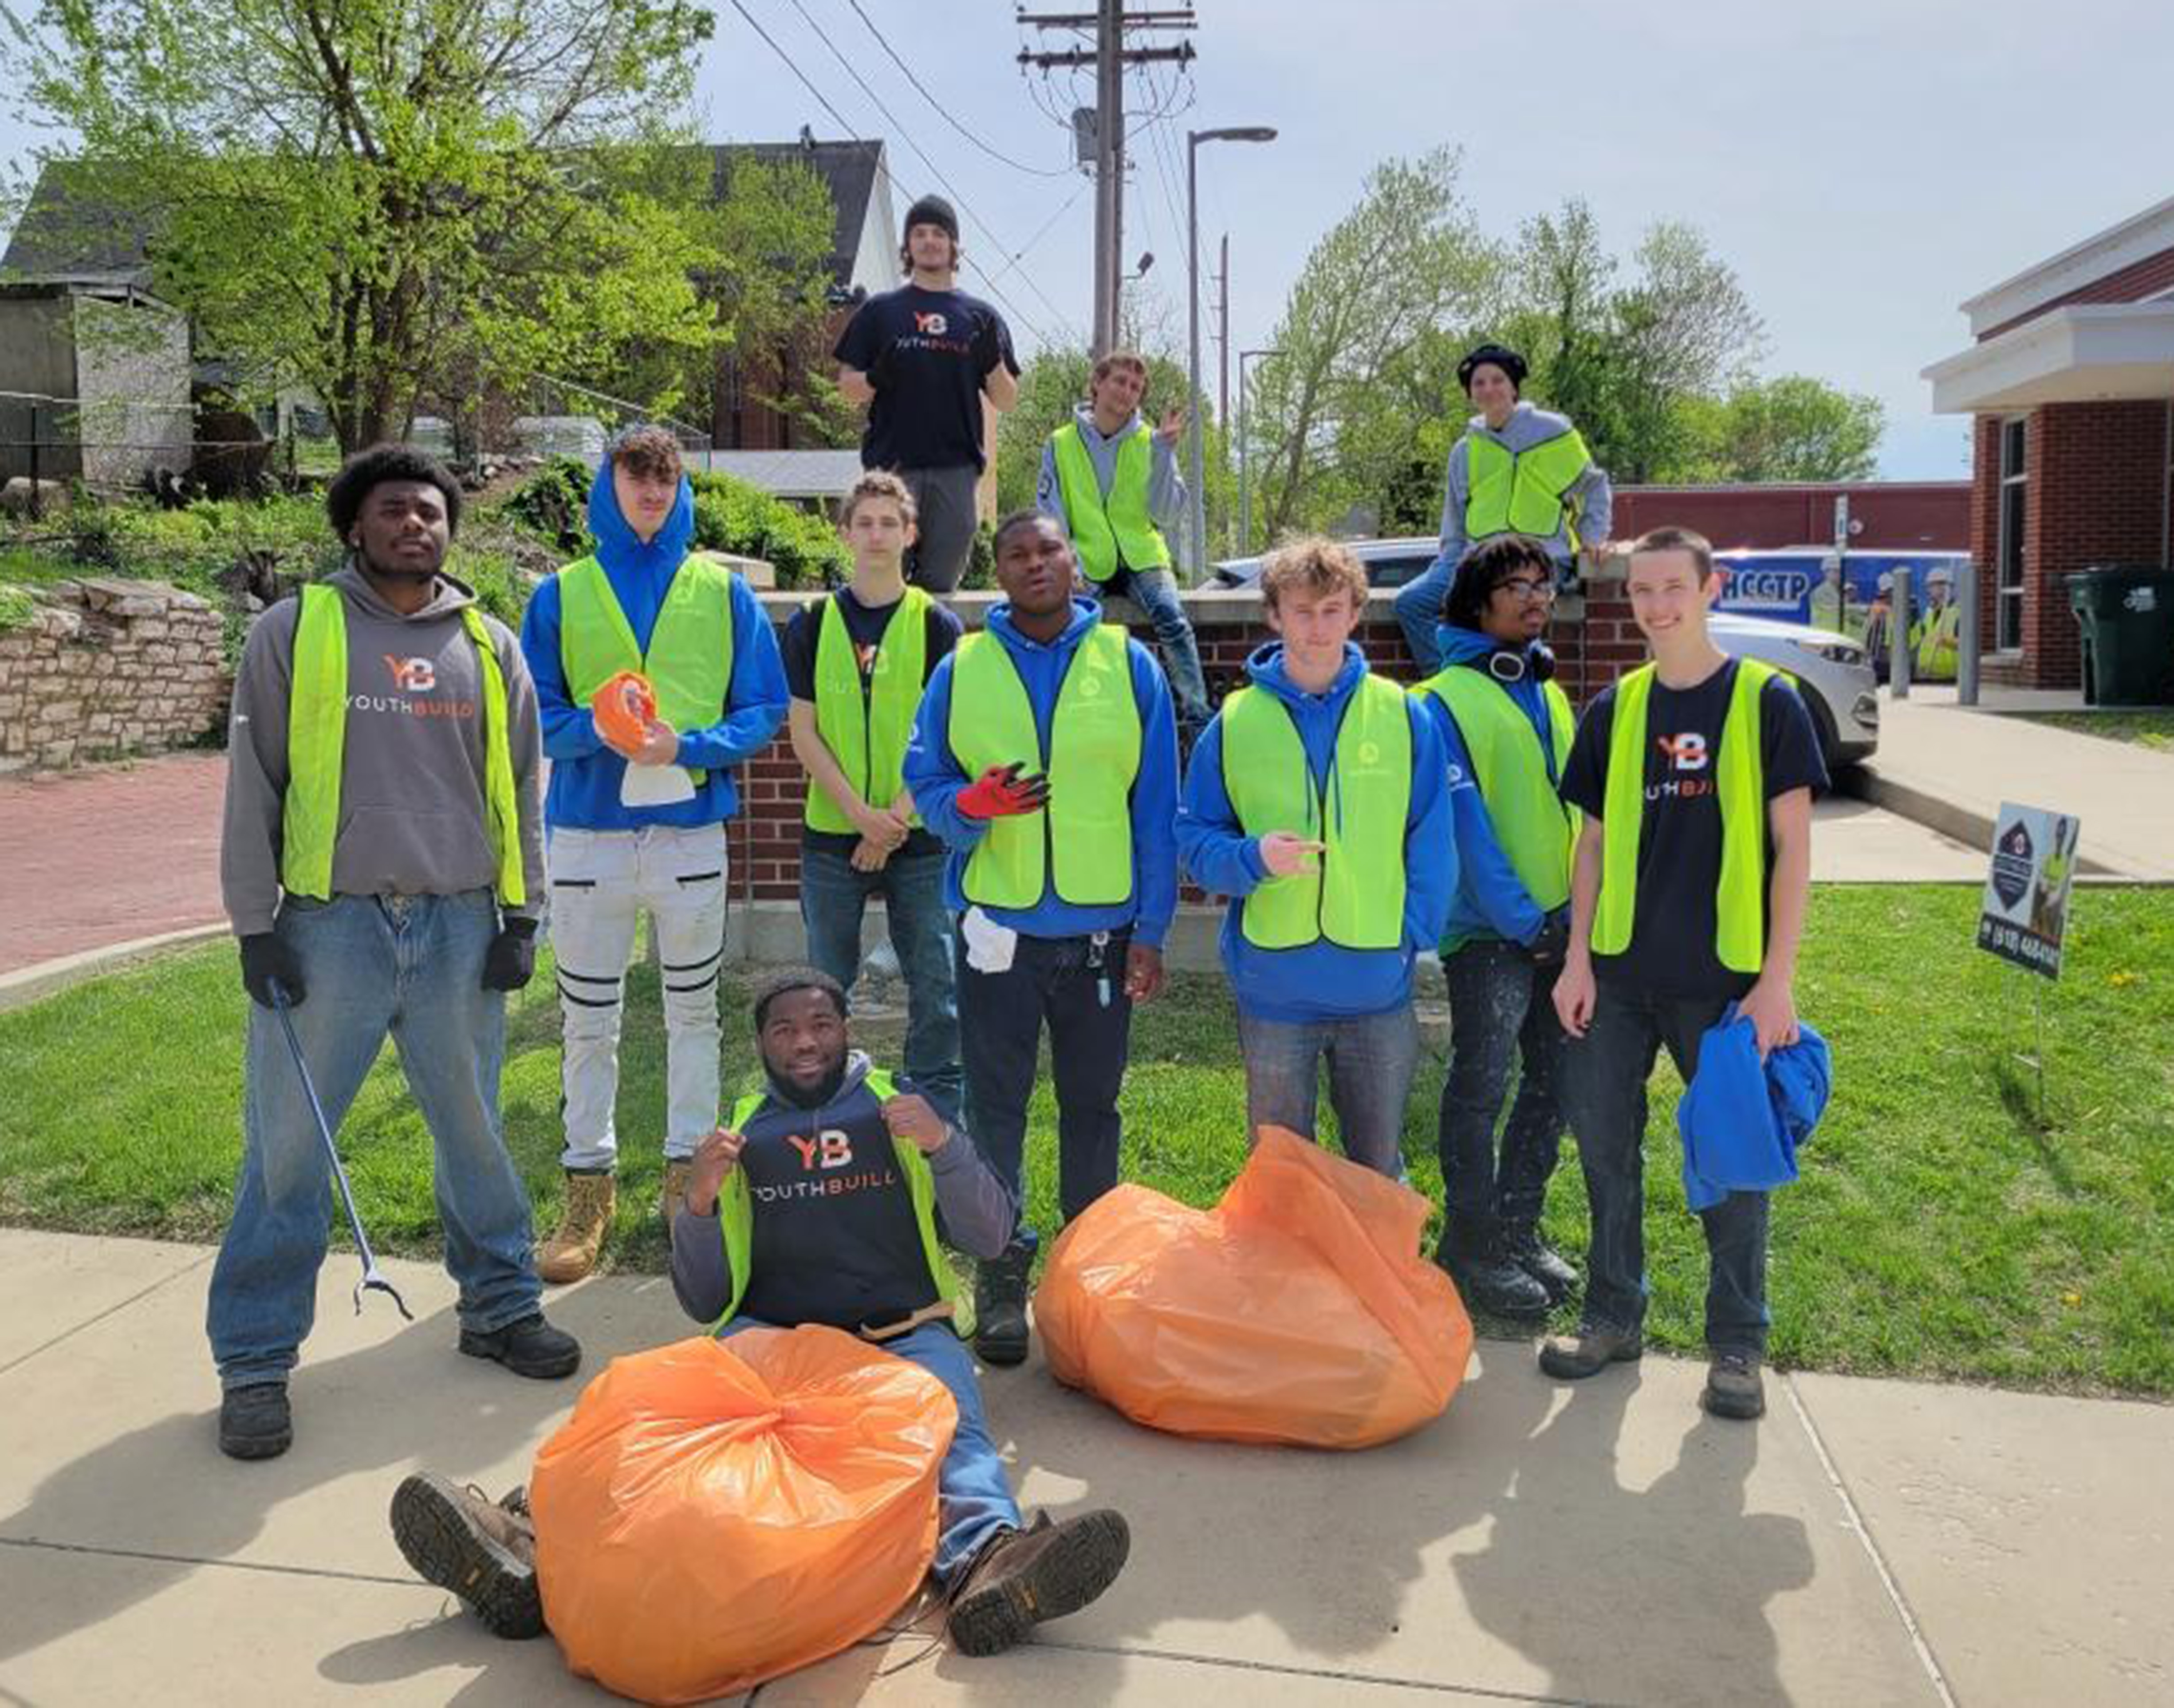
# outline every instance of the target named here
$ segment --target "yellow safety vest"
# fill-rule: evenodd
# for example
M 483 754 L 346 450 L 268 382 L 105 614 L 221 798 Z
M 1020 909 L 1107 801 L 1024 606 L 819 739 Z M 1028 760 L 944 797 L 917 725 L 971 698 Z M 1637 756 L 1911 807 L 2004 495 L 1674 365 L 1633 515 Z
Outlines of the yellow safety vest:
M 1566 513 L 1566 496 L 1593 459 L 1576 430 L 1568 429 L 1555 437 L 1514 453 L 1479 430 L 1468 430 L 1468 495 L 1465 510 L 1465 533 L 1472 543 L 1508 531 L 1549 540 L 1560 527 L 1573 551 L 1578 544 L 1574 516 Z
M 1457 664 L 1445 669 L 1413 690 L 1434 695 L 1447 707 L 1460 732 L 1497 840 L 1533 902 L 1544 911 L 1552 911 L 1569 898 L 1572 858 L 1582 814 L 1560 799 L 1555 786 L 1568 762 L 1574 736 L 1573 716 L 1564 692 L 1551 680 L 1540 684 L 1549 713 L 1554 761 L 1552 777 L 1534 723 L 1507 689 L 1482 671 Z
M 283 802 L 281 883 L 289 894 L 328 901 L 339 821 L 349 684 L 347 621 L 343 599 L 337 587 L 316 582 L 301 587 L 290 677 L 288 743 L 289 781 Z M 479 656 L 483 686 L 485 830 L 497 870 L 495 889 L 502 905 L 519 907 L 526 903 L 516 792 L 510 756 L 509 713 L 504 674 L 489 630 L 479 611 L 464 606 L 459 614 Z
M 621 671 L 639 672 L 649 679 L 656 694 L 658 716 L 679 732 L 714 725 L 722 718 L 727 701 L 733 659 L 731 570 L 700 555 L 686 558 L 674 573 L 644 653 L 600 564 L 592 555 L 557 571 L 561 602 L 560 659 L 574 703 L 585 706 L 605 682 Z M 706 778 L 706 770 L 689 767 L 698 788 Z
M 934 1223 L 933 1174 L 925 1155 L 910 1140 L 893 1136 L 896 1159 L 909 1191 L 922 1247 L 938 1296 L 953 1305 L 950 1325 L 963 1339 L 972 1335 L 975 1320 L 971 1294 L 960 1286 L 955 1272 L 942 1254 Z M 730 1292 L 725 1309 L 711 1327 L 714 1333 L 731 1322 L 748 1290 L 752 1270 L 753 1204 L 745 1170 L 737 1167 L 727 1176 L 718 1198 L 718 1217 L 730 1279 Z M 741 1132 L 765 1101 L 765 1093 L 744 1095 L 733 1108 L 730 1127 Z M 879 1102 L 895 1095 L 894 1081 L 880 1070 L 870 1070 L 863 1084 Z M 952 1143 L 968 1142 L 955 1132 Z
M 861 799 L 876 807 L 888 807 L 902 788 L 902 764 L 926 681 L 927 592 L 910 586 L 891 612 L 879 641 L 873 670 L 864 684 L 852 636 L 836 594 L 824 601 L 814 669 L 817 732 Z M 810 777 L 803 813 L 807 824 L 819 831 L 850 834 L 855 827 L 842 808 Z
M 1739 659 L 1717 751 L 1712 755 L 1722 828 L 1722 852 L 1717 887 L 1717 956 L 1724 967 L 1739 973 L 1756 974 L 1764 963 L 1766 820 L 1760 697 L 1766 682 L 1782 673 L 1753 660 Z M 1647 710 L 1657 668 L 1650 663 L 1625 676 L 1617 684 L 1603 797 L 1602 883 L 1592 942 L 1594 953 L 1618 955 L 1629 949 L 1635 930 L 1638 859 L 1646 786 Z
M 955 651 L 946 736 L 954 757 L 971 779 L 992 766 L 1040 758 L 1050 784 L 1050 806 L 1044 811 L 994 819 L 968 861 L 961 884 L 968 900 L 1016 910 L 1036 905 L 1049 887 L 1068 905 L 1098 905 L 1123 902 L 1134 893 L 1130 790 L 1142 763 L 1143 727 L 1133 688 L 1128 638 L 1122 626 L 1099 624 L 1085 632 L 1072 654 L 1053 711 L 1049 745 L 1045 752 L 1026 689 L 1002 640 L 985 631 L 965 636 Z
M 1087 579 L 1098 584 L 1108 581 L 1121 566 L 1135 570 L 1168 568 L 1171 560 L 1167 542 L 1153 521 L 1149 509 L 1153 432 L 1141 422 L 1117 445 L 1111 491 L 1105 495 L 1076 419 L 1052 435 L 1060 491 L 1076 556 Z
M 1402 947 L 1406 884 L 1405 840 L 1412 790 L 1411 705 L 1398 685 L 1369 673 L 1362 678 L 1344 705 L 1324 797 L 1288 706 L 1274 694 L 1252 685 L 1232 694 L 1222 706 L 1222 765 L 1225 790 L 1242 827 L 1252 836 L 1286 830 L 1326 844 L 1315 871 L 1264 878 L 1244 900 L 1240 925 L 1246 941 L 1267 950 L 1300 948 L 1323 939 L 1345 949 L 1380 950 Z

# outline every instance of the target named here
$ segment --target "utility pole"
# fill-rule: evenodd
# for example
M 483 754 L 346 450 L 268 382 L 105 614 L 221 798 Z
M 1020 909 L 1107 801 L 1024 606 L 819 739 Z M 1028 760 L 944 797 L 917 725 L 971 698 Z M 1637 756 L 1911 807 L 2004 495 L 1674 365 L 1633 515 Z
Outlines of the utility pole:
M 1041 69 L 1095 68 L 1097 99 L 1093 117 L 1096 196 L 1092 355 L 1099 357 L 1115 347 L 1118 339 L 1122 273 L 1122 197 L 1125 158 L 1124 70 L 1130 65 L 1160 61 L 1185 64 L 1197 56 L 1190 42 L 1133 48 L 1125 46 L 1128 31 L 1192 30 L 1197 24 L 1191 9 L 1127 12 L 1124 0 L 1096 0 L 1094 13 L 1019 14 L 1018 23 L 1041 30 L 1067 30 L 1093 38 L 1094 46 L 1054 51 L 1020 51 L 1018 62 Z
M 1219 263 L 1217 277 L 1219 296 L 1217 330 L 1219 370 L 1218 420 L 1227 433 L 1231 419 L 1230 410 L 1229 280 L 1230 240 L 1227 232 L 1220 237 Z

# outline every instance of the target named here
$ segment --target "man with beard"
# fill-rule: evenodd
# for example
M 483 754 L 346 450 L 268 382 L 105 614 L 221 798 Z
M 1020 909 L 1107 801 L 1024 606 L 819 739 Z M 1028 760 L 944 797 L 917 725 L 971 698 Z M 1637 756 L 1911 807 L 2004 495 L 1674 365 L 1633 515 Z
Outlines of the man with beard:
M 502 1139 L 499 1101 L 506 996 L 532 976 L 543 871 L 538 794 L 538 727 L 533 688 L 512 634 L 475 608 L 473 592 L 441 570 L 462 508 L 459 487 L 441 467 L 403 447 L 380 446 L 351 457 L 327 492 L 329 520 L 350 554 L 343 570 L 268 611 L 251 631 L 236 678 L 221 856 L 224 901 L 240 943 L 243 983 L 251 999 L 245 1067 L 245 1148 L 233 1214 L 211 1280 L 207 1327 L 224 1388 L 219 1444 L 238 1459 L 276 1457 L 293 1439 L 287 1381 L 313 1319 L 316 1277 L 327 1250 L 328 1159 L 273 1006 L 285 1003 L 327 1119 L 337 1128 L 389 1034 L 435 1143 L 435 1184 L 449 1269 L 459 1284 L 459 1350 L 534 1378 L 565 1377 L 579 1365 L 579 1345 L 541 1316 L 527 1196 Z
M 969 1251 L 991 1257 L 1005 1247 L 1016 1215 L 1011 1197 L 973 1148 L 929 1103 L 851 1049 L 845 989 L 825 974 L 804 967 L 775 973 L 755 991 L 752 1013 L 767 1078 L 697 1150 L 684 1211 L 673 1224 L 673 1281 L 683 1308 L 726 1338 L 746 1328 L 820 1324 L 858 1334 L 930 1371 L 955 1397 L 959 1423 L 938 1475 L 938 1535 L 931 1570 L 949 1600 L 951 1642 L 965 1655 L 992 1655 L 1023 1640 L 1033 1624 L 1079 1610 L 1105 1591 L 1125 1564 L 1130 1537 L 1122 1515 L 1104 1509 L 1025 1527 L 985 1419 L 971 1359 L 960 1338 L 972 1327 L 935 1230 L 939 1213 L 949 1239 Z M 544 1629 L 534 1569 L 534 1530 L 519 1499 L 495 1505 L 431 1473 L 403 1483 L 391 1506 L 396 1540 L 422 1576 L 462 1597 L 497 1635 L 530 1637 Z

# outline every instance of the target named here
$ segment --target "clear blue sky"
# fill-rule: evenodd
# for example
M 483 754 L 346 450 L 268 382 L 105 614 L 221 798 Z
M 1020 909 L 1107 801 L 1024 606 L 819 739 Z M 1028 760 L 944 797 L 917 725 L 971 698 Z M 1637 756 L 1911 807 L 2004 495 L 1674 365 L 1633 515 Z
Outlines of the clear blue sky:
M 1270 146 L 1217 145 L 1202 152 L 1203 246 L 1231 235 L 1233 333 L 1242 347 L 1265 343 L 1307 250 L 1351 203 L 1375 162 L 1449 142 L 1464 149 L 1464 192 L 1484 229 L 1507 237 L 1526 214 L 1582 194 L 1620 251 L 1658 219 L 1689 219 L 1737 269 L 1769 332 L 1768 372 L 1802 371 L 1881 397 L 1890 412 L 1882 472 L 1898 477 L 1959 476 L 1968 469 L 1965 423 L 1933 416 L 1920 368 L 1967 343 L 1959 300 L 2174 192 L 2174 111 L 2165 76 L 2174 58 L 2174 8 L 2145 0 L 2075 0 L 2056 9 L 2010 0 L 1825 0 L 1819 7 L 1680 0 L 1641 8 L 1564 0 L 1547 8 L 1441 3 L 1442 0 L 1201 0 L 1192 74 L 1134 73 L 1132 104 L 1191 100 L 1190 109 L 1136 137 L 1125 248 L 1156 253 L 1149 282 L 1183 336 L 1183 128 L 1268 123 L 1282 133 Z M 883 52 L 846 0 L 743 0 L 846 121 L 827 114 L 725 0 L 712 0 L 719 24 L 700 78 L 703 127 L 713 140 L 787 140 L 808 123 L 819 137 L 884 137 L 904 189 L 934 188 L 939 170 L 965 203 L 968 248 L 992 266 L 1030 246 L 1002 281 L 1023 346 L 1089 321 L 1093 198 L 1078 174 L 1033 177 L 990 159 L 948 124 Z M 866 13 L 954 118 L 1014 159 L 1063 172 L 1072 141 L 1036 104 L 1036 89 L 1060 111 L 1091 97 L 1091 74 L 1023 77 L 1014 56 L 1041 38 L 1017 26 L 1007 0 L 861 0 Z M 823 43 L 841 48 L 896 118 L 886 118 Z M 0 147 L 18 154 L 28 133 L 8 122 Z

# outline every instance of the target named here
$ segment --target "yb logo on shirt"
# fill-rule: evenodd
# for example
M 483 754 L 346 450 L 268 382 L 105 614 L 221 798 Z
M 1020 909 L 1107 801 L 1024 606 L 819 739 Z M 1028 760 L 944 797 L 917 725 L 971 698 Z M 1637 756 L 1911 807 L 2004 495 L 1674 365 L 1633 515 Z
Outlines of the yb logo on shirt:
M 404 693 L 428 693 L 435 689 L 435 668 L 431 661 L 425 657 L 398 658 L 392 655 L 381 655 L 393 679 L 395 691 Z
M 1707 765 L 1709 756 L 1707 740 L 1702 733 L 1695 732 L 1676 736 L 1660 736 L 1656 738 L 1657 744 L 1668 756 L 1674 770 L 1694 772 L 1703 770 Z
M 825 1129 L 809 1138 L 788 1134 L 787 1142 L 801 1158 L 803 1172 L 849 1167 L 853 1160 L 847 1134 L 841 1129 Z
M 915 311 L 914 317 L 917 331 L 925 336 L 941 337 L 948 333 L 948 317 L 940 311 Z

